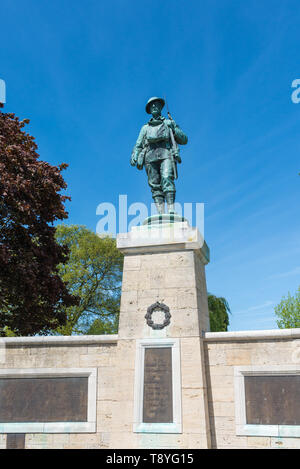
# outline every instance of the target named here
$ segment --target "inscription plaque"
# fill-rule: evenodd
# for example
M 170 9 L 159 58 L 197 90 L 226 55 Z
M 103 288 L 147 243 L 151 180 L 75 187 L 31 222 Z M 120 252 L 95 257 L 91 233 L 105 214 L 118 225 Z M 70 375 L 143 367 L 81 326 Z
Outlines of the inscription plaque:
M 173 423 L 173 409 L 172 386 L 172 351 L 171 347 L 157 347 L 155 348 L 145 348 L 144 367 L 144 381 L 143 404 L 143 423 Z
M 245 376 L 245 391 L 246 413 L 246 420 L 247 424 L 275 425 L 300 425 L 300 375 L 279 375 L 277 376 Z
M 25 449 L 25 434 L 7 434 L 6 450 L 7 449 Z
M 54 377 L 52 378 L 0 378 L 0 423 L 27 422 L 87 422 L 88 377 Z

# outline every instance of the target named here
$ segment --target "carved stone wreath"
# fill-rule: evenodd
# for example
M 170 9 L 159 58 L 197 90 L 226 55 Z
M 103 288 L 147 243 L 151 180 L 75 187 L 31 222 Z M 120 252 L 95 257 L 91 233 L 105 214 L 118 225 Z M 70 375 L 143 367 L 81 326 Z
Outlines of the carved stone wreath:
M 170 324 L 170 320 L 171 316 L 170 311 L 168 306 L 162 303 L 156 302 L 147 308 L 147 313 L 145 316 L 148 326 L 155 330 L 159 330 L 162 329 Z M 156 311 L 161 311 L 164 313 L 165 317 L 163 323 L 155 323 L 152 319 L 152 313 Z

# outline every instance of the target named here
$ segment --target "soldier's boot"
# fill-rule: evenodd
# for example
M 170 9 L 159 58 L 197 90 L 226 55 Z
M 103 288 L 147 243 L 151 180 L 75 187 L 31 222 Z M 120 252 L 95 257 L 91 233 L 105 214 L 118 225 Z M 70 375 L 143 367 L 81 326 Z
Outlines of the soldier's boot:
M 175 213 L 174 205 L 175 201 L 175 193 L 173 192 L 167 192 L 165 198 L 166 198 L 168 213 Z
M 165 212 L 165 202 L 163 197 L 155 197 L 154 200 L 156 208 L 159 214 L 164 214 Z

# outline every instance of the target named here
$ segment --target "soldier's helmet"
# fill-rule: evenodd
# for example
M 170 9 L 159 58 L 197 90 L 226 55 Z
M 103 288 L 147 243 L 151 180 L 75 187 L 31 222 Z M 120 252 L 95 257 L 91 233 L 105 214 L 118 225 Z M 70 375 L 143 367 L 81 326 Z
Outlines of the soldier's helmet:
M 161 104 L 163 108 L 165 104 L 165 103 L 164 99 L 157 97 L 151 97 L 148 101 L 146 105 L 146 109 L 145 107 L 147 113 L 150 114 L 151 114 L 150 109 L 150 104 L 154 102 L 155 101 L 159 101 Z

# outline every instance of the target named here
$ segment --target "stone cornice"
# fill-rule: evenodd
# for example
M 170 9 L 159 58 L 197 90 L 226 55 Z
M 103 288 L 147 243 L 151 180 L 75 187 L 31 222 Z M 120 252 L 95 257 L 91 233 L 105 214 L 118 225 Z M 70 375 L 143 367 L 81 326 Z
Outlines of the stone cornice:
M 291 339 L 300 338 L 300 328 L 294 328 L 292 329 L 285 329 L 263 330 L 240 331 L 218 332 L 204 332 L 203 339 L 207 342 L 234 341 L 244 341 L 267 340 L 286 340 Z
M 36 345 L 45 346 L 49 346 L 56 345 L 54 346 L 71 345 L 82 345 L 99 344 L 97 345 L 106 344 L 110 344 L 117 343 L 118 339 L 118 335 L 111 334 L 113 335 L 93 335 L 71 336 L 41 336 L 19 337 L 14 337 L 0 338 L 0 347 L 1 343 L 10 346 L 32 346 Z

